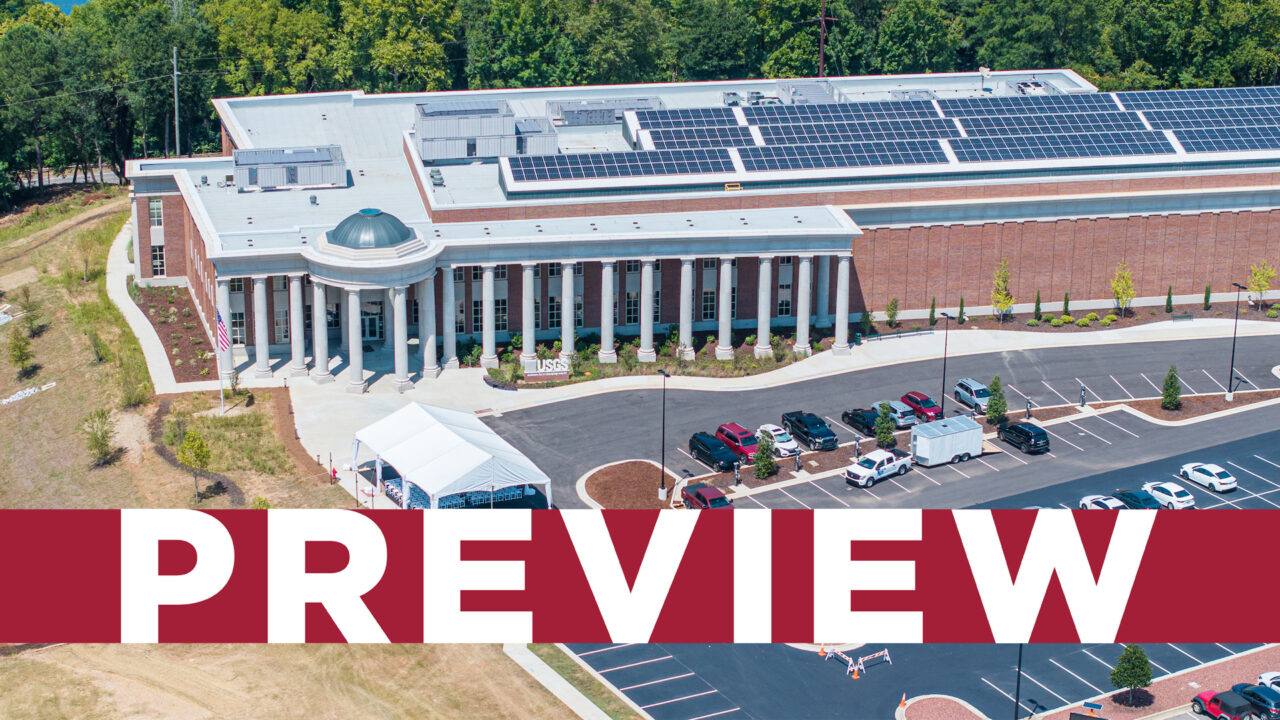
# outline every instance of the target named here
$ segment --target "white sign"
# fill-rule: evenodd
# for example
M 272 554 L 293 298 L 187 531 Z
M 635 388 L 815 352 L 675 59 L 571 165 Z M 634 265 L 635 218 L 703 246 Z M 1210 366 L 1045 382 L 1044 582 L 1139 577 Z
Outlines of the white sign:
M 568 373 L 570 370 L 570 359 L 558 359 L 538 360 L 536 372 L 549 374 L 560 373 Z

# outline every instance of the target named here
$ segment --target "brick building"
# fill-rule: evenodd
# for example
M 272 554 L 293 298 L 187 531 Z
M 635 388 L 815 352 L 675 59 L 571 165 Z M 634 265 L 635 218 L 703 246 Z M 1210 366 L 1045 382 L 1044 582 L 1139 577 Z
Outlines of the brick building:
M 521 334 L 525 359 L 532 360 L 534 339 L 561 339 L 567 349 L 582 335 L 600 336 L 600 359 L 613 361 L 618 336 L 638 336 L 640 361 L 654 358 L 654 336 L 673 331 L 688 353 L 693 332 L 715 334 L 725 358 L 731 331 L 755 332 L 765 354 L 770 332 L 785 328 L 807 352 L 812 326 L 834 327 L 834 352 L 849 352 L 849 323 L 897 298 L 903 310 L 987 305 L 995 266 L 1008 262 L 1016 298 L 1104 299 L 1121 260 L 1132 270 L 1140 298 L 1227 289 L 1259 261 L 1276 261 L 1280 168 L 1280 88 L 1101 93 L 1072 71 L 1044 71 L 372 95 L 352 92 L 216 100 L 225 152 L 221 157 L 130 161 L 139 281 L 187 285 L 212 330 L 218 308 L 256 372 L 269 374 L 272 354 L 322 383 L 343 358 L 353 368 L 351 390 L 363 390 L 366 355 L 373 371 L 384 363 L 402 387 L 456 365 L 460 344 L 478 342 L 483 365 L 497 363 L 497 344 Z

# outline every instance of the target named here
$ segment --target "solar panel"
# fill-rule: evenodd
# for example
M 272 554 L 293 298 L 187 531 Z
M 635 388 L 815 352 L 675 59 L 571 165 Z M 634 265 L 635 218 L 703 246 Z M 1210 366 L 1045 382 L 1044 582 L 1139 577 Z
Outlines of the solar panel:
M 696 149 L 692 150 L 666 150 L 599 153 L 582 153 L 540 156 L 515 156 L 509 158 L 513 179 L 518 182 L 548 181 L 580 179 L 735 172 L 734 166 L 726 149 Z
M 949 140 L 959 162 L 991 162 L 1000 161 L 1173 154 L 1175 150 L 1162 133 L 1157 131 L 1082 134 L 972 137 Z
M 1145 116 L 1155 129 L 1256 126 L 1263 125 L 1280 125 L 1280 105 L 1276 106 L 1258 106 L 1211 108 L 1153 109 L 1144 111 Z
M 1113 94 L 1130 110 L 1248 106 L 1280 105 L 1280 87 L 1264 87 L 1220 88 L 1119 92 Z
M 947 117 L 963 117 L 989 115 L 1047 114 L 1115 111 L 1119 109 L 1109 95 L 1096 93 L 1062 95 L 952 98 L 938 100 L 939 105 Z
M 706 108 L 690 108 L 635 111 L 640 129 L 695 127 L 722 126 L 737 125 L 738 121 L 731 108 L 723 107 L 710 107 Z
M 825 144 L 819 145 L 795 145 L 743 148 L 738 151 L 747 172 L 883 166 L 896 165 L 945 164 L 948 160 L 935 140 L 905 140 L 899 141 Z
M 959 137 L 960 133 L 951 120 L 934 117 L 905 120 L 873 120 L 858 122 L 846 122 L 770 125 L 759 125 L 761 135 L 767 145 L 777 145 L 919 139 L 950 137 Z
M 928 118 L 938 118 L 937 112 L 931 101 L 905 101 L 844 102 L 804 105 L 747 106 L 741 108 L 749 123 L 761 125 L 897 119 Z
M 1176 129 L 1173 133 L 1188 153 L 1264 150 L 1280 150 L 1280 127 L 1268 126 L 1254 127 L 1197 129 Z
M 1054 134 L 1063 133 L 1085 133 L 1142 130 L 1147 129 L 1135 112 L 1087 112 L 1052 115 L 979 116 L 966 117 L 960 120 L 969 136 Z
M 721 147 L 737 147 L 754 145 L 754 139 L 748 127 L 735 125 L 697 128 L 675 128 L 653 129 L 650 133 L 655 149 L 679 149 Z

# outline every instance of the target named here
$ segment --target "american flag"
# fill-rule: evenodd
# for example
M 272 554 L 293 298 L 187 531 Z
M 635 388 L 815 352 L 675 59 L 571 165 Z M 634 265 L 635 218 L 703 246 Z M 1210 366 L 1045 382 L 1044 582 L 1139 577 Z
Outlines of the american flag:
M 230 346 L 230 342 L 227 328 L 221 315 L 220 311 L 217 311 L 217 343 L 219 351 L 226 351 Z

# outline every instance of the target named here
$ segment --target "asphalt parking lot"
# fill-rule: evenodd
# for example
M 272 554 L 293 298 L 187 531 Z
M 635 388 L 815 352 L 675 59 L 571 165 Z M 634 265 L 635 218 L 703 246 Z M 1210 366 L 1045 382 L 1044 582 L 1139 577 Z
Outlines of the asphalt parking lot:
M 733 703 L 667 650 L 667 646 L 654 644 L 573 644 L 566 646 L 615 687 L 656 720 L 703 720 L 709 718 L 746 718 L 751 716 Z

